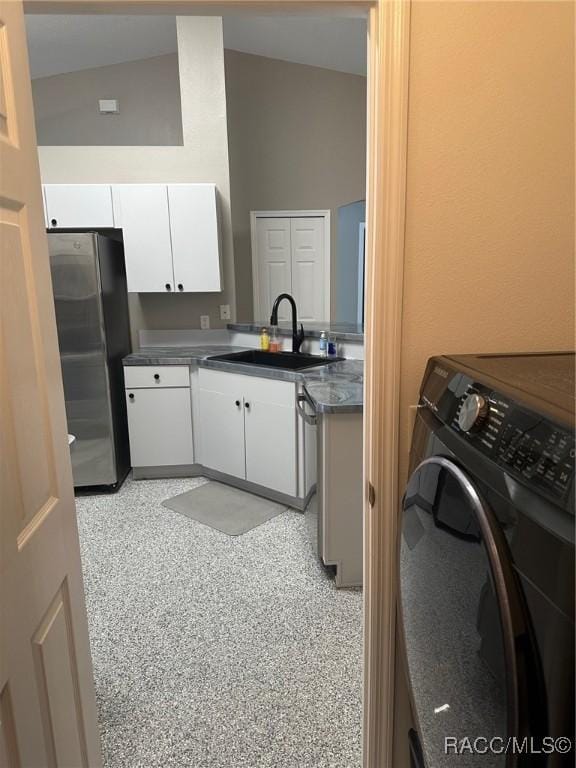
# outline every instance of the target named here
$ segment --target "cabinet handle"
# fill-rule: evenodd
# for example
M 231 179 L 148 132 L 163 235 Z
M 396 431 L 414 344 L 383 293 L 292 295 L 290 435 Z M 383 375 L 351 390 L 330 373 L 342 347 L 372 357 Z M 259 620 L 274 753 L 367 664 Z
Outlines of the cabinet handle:
M 244 406 L 248 411 L 250 408 L 250 404 L 249 402 L 245 402 L 244 405 Z
M 172 289 L 171 284 L 166 282 L 165 287 L 167 291 L 171 291 Z
M 129 398 L 132 402 L 133 401 L 135 397 L 136 396 L 132 393 L 129 394 Z
M 236 400 L 235 403 L 236 407 L 240 407 L 241 403 L 240 404 L 240 400 Z
M 160 375 L 156 373 L 155 375 L 154 373 L 154 379 L 157 381 L 161 380 L 160 379 Z
M 57 225 L 57 221 L 54 217 L 52 220 L 51 218 L 51 225 L 54 227 L 58 226 Z
M 183 284 L 179 283 L 181 284 L 178 284 L 178 289 L 179 291 L 183 291 L 184 290 L 183 288 Z

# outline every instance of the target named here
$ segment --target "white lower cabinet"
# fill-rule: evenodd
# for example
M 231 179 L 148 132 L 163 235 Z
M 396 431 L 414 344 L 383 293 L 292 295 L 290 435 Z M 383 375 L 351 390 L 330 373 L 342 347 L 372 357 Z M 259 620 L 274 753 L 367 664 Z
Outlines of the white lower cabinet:
M 245 409 L 245 437 L 246 479 L 257 484 L 291 496 L 297 496 L 296 471 L 296 414 L 294 408 L 279 405 L 252 398 L 249 401 L 249 407 Z
M 131 461 L 133 468 L 144 467 L 190 465 L 194 463 L 194 454 L 190 387 L 160 386 L 153 388 L 143 387 L 126 389 L 126 395 Z
M 296 384 L 203 368 L 197 371 L 197 386 L 190 387 L 190 369 L 186 366 L 126 366 L 124 370 L 131 458 L 133 468 L 176 467 L 194 464 L 259 486 L 295 498 L 304 498 L 310 490 L 306 478 L 306 462 L 303 450 L 296 405 Z M 195 400 L 193 417 L 192 408 L 192 391 Z
M 205 466 L 293 497 L 298 496 L 297 471 L 297 447 L 295 393 L 295 384 L 201 368 L 199 372 L 199 407 L 201 463 Z
M 241 395 L 236 397 L 232 394 L 200 389 L 200 429 L 202 450 L 201 463 L 210 468 L 229 475 L 240 478 L 245 478 L 244 438 L 244 408 Z

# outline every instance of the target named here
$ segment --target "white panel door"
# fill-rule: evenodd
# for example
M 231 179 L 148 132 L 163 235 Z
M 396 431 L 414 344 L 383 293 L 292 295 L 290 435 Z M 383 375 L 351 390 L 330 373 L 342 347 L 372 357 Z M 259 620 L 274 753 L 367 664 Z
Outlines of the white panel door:
M 111 228 L 115 226 L 114 221 L 111 186 L 103 184 L 63 184 L 53 185 L 44 185 L 44 191 L 48 223 L 49 228 L 76 228 L 80 229 L 103 228 Z
M 326 307 L 325 296 L 327 288 L 325 284 L 325 263 L 326 259 L 324 237 L 324 219 L 320 217 L 290 219 L 291 229 L 291 256 L 292 294 L 296 302 L 298 313 L 298 319 L 304 322 L 326 320 Z
M 255 309 L 256 320 L 268 320 L 276 297 L 282 292 L 292 293 L 291 264 L 290 229 L 290 218 L 276 218 L 258 217 L 256 223 L 256 239 L 258 263 L 257 273 L 257 299 Z M 290 318 L 288 302 L 282 302 L 279 309 L 279 320 L 286 320 Z
M 114 198 L 115 212 L 123 230 L 128 292 L 160 292 L 165 293 L 174 291 L 174 281 L 167 187 L 160 184 L 128 184 L 114 186 Z
M 245 400 L 245 439 L 246 461 L 246 480 L 290 496 L 297 496 L 297 459 L 296 412 L 294 407 L 283 406 L 253 398 L 247 393 Z
M 182 292 L 222 292 L 219 228 L 217 210 L 217 192 L 214 184 L 178 184 L 168 186 L 168 196 L 174 272 L 175 290 Z
M 131 460 L 132 467 L 187 465 L 194 463 L 191 403 L 190 388 L 167 388 L 157 389 L 127 389 L 126 394 Z
M 92 672 L 63 391 L 35 133 L 24 18 L 21 2 L 2 2 L 0 9 L 0 535 L 0 765 L 20 768 L 35 766 L 97 768 L 101 761 Z
M 229 392 L 221 392 L 211 389 L 201 389 L 199 393 L 200 435 L 200 462 L 206 467 L 241 479 L 245 479 L 244 422 L 244 410 L 242 393 L 233 394 Z

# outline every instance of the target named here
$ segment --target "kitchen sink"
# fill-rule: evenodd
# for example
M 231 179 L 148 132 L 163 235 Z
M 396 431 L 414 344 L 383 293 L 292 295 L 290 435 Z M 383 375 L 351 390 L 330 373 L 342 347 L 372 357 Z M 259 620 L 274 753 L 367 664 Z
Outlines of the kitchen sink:
M 327 364 L 345 359 L 337 356 L 326 357 L 302 353 L 282 352 L 271 352 L 259 350 L 248 350 L 246 351 L 213 356 L 209 359 L 234 363 L 255 365 L 263 367 L 276 368 L 288 370 L 299 370 Z

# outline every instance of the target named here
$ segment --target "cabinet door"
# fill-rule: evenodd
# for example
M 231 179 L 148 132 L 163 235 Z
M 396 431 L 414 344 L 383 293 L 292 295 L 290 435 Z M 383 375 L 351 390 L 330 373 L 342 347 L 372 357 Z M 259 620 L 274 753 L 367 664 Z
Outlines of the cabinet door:
M 297 496 L 297 436 L 296 432 L 295 385 L 291 383 L 253 377 L 245 377 L 244 393 L 245 413 L 246 479 L 263 486 L 291 496 Z
M 132 467 L 167 466 L 186 465 L 194 463 L 190 388 L 163 388 L 158 389 L 126 389 L 131 461 Z
M 174 284 L 167 190 L 165 185 L 155 184 L 115 185 L 114 192 L 115 213 L 123 233 L 128 292 L 170 292 L 174 290 Z
M 290 218 L 275 218 L 259 217 L 256 221 L 256 273 L 254 277 L 255 301 L 255 314 L 257 320 L 262 320 L 270 316 L 274 300 L 282 292 L 292 293 L 291 266 L 290 225 Z M 287 302 L 281 302 L 278 315 L 280 320 L 286 320 L 290 318 L 289 306 Z
M 200 389 L 199 395 L 200 405 L 200 461 L 204 466 L 238 478 L 245 479 L 244 422 L 243 404 L 241 392 L 236 395 L 226 392 L 221 392 L 210 389 Z
M 216 187 L 212 184 L 179 184 L 168 186 L 168 194 L 175 286 L 176 290 L 182 292 L 218 292 L 222 290 L 219 229 L 218 224 Z
M 297 465 L 296 414 L 293 408 L 246 398 L 245 411 L 246 480 L 291 496 L 297 496 L 296 469 Z
M 49 228 L 77 228 L 81 229 L 104 228 L 111 228 L 115 227 L 114 220 L 111 189 L 110 185 L 98 184 L 72 184 L 52 185 L 44 185 L 44 190 L 48 223 Z
M 291 226 L 291 255 L 292 289 L 298 310 L 298 319 L 304 321 L 319 321 L 326 320 L 326 293 L 328 289 L 325 278 L 325 268 L 324 219 L 320 217 L 294 218 L 290 220 Z

